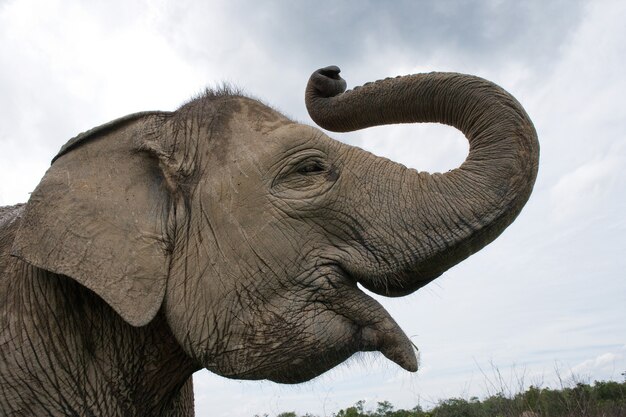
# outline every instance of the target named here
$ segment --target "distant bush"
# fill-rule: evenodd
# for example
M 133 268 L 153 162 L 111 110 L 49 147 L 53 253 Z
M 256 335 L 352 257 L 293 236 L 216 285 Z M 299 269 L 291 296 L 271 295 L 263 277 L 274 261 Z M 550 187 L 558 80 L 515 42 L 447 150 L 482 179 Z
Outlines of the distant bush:
M 458 398 L 441 400 L 431 410 L 425 411 L 418 405 L 410 410 L 397 409 L 388 401 L 378 402 L 374 410 L 365 410 L 365 401 L 359 401 L 352 406 L 334 413 L 332 417 L 626 417 L 626 382 L 604 381 L 596 381 L 591 385 L 578 382 L 572 386 L 560 389 L 540 388 L 532 385 L 524 392 L 509 396 L 499 393 L 490 396 L 483 400 L 473 397 L 469 400 Z M 294 412 L 283 412 L 276 417 L 318 417 L 311 414 L 299 416 Z

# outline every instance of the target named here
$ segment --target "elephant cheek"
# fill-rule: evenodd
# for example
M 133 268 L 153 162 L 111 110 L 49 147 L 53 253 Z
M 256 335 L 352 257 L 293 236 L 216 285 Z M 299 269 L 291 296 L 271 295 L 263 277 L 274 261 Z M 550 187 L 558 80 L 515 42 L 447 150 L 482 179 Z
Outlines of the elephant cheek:
M 169 285 L 166 294 L 163 306 L 168 324 L 174 336 L 186 354 L 200 366 L 205 367 L 211 366 L 211 359 L 219 333 L 217 326 L 218 315 L 215 308 L 211 308 L 211 303 L 207 298 L 205 289 L 198 286 L 193 287 L 189 285 Z

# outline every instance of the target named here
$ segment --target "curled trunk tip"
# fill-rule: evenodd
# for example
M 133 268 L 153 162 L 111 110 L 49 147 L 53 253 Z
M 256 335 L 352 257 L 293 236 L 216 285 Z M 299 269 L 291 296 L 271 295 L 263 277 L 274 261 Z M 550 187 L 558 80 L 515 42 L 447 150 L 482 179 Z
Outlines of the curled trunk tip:
M 307 89 L 311 88 L 315 94 L 317 96 L 325 98 L 337 96 L 346 90 L 347 84 L 345 80 L 339 75 L 341 71 L 339 67 L 335 66 L 329 66 L 316 70 L 310 77 Z

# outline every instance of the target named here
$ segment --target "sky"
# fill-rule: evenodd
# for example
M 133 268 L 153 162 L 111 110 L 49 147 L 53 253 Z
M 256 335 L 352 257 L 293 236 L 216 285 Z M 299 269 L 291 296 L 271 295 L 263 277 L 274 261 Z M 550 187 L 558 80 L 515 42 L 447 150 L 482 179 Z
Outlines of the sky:
M 626 76 L 626 1 L 376 1 L 358 0 L 336 2 L 163 0 L 125 1 L 0 0 L 0 206 L 26 201 L 61 146 L 78 133 L 129 113 L 147 110 L 173 110 L 206 87 L 231 82 L 298 121 L 313 125 L 304 106 L 304 87 L 312 71 L 328 65 L 339 65 L 349 88 L 381 78 L 418 72 L 451 71 L 478 75 L 501 85 L 522 103 L 536 126 L 541 146 L 541 162 L 534 192 L 518 219 L 496 241 L 416 293 L 398 300 L 377 297 L 419 348 L 421 367 L 417 373 L 408 373 L 376 353 L 361 354 L 309 383 L 289 387 L 273 383 L 228 380 L 203 370 L 194 375 L 197 415 L 246 417 L 290 411 L 327 416 L 362 399 L 369 408 L 386 399 L 399 408 L 432 407 L 440 398 L 481 396 L 520 389 L 531 384 L 552 388 L 576 380 L 621 380 L 626 367 L 626 125 Z M 441 125 L 384 126 L 332 137 L 420 170 L 446 171 L 461 164 L 467 152 L 467 142 L 457 130 Z

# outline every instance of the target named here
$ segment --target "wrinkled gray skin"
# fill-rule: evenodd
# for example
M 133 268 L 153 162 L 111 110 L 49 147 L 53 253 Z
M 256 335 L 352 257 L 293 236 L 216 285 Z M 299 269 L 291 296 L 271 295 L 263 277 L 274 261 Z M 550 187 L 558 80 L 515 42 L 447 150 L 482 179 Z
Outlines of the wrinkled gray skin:
M 357 282 L 379 295 L 400 296 L 411 293 L 495 239 L 515 218 L 530 195 L 537 171 L 538 146 L 533 125 L 517 100 L 490 82 L 468 75 L 435 73 L 382 80 L 348 92 L 336 66 L 314 72 L 306 89 L 306 103 L 313 120 L 326 129 L 344 132 L 387 123 L 438 122 L 458 127 L 470 139 L 470 154 L 461 167 L 444 174 L 422 173 L 328 138 L 321 130 L 293 122 L 257 101 L 228 92 L 208 93 L 172 113 L 151 112 L 128 116 L 80 135 L 63 147 L 26 205 L 0 208 L 0 414 L 11 416 L 187 416 L 193 414 L 191 374 L 202 367 L 229 378 L 267 379 L 283 383 L 299 383 L 321 374 L 359 351 L 379 351 L 405 369 L 415 372 L 417 363 L 412 343 L 378 303 L 357 288 Z

